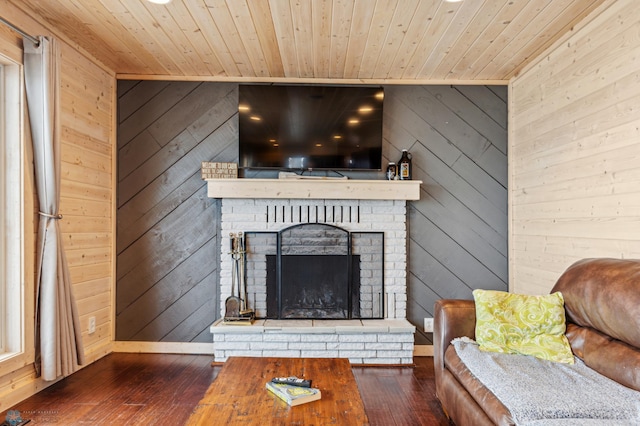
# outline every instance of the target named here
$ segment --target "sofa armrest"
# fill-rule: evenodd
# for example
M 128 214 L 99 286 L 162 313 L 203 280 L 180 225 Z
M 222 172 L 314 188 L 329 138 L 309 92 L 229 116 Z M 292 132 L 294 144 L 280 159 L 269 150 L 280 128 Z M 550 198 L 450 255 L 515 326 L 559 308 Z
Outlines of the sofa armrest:
M 475 324 L 476 320 L 475 311 L 475 304 L 473 300 L 446 299 L 442 299 L 435 302 L 433 343 L 434 349 L 434 362 L 436 378 L 436 388 L 438 383 L 440 374 L 444 367 L 444 354 L 453 339 L 459 337 L 467 337 L 475 339 Z

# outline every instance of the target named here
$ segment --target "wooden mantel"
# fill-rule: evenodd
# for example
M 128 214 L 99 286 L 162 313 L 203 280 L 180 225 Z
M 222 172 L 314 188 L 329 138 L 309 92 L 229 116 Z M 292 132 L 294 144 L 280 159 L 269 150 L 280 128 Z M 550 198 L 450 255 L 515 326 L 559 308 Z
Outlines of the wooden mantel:
M 422 181 L 355 180 L 344 179 L 241 179 L 207 179 L 208 191 L 208 198 L 251 198 L 274 199 L 350 199 L 373 200 L 420 200 L 420 185 Z

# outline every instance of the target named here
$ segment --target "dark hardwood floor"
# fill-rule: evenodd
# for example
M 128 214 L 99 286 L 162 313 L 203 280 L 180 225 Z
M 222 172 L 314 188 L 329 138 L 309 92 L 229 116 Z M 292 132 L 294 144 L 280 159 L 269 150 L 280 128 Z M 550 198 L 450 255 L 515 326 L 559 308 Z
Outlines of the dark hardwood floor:
M 222 367 L 211 365 L 211 356 L 197 355 L 130 354 L 117 353 L 104 358 L 18 404 L 11 410 L 18 410 L 23 420 L 30 419 L 30 425 L 183 425 Z M 432 357 L 415 357 L 415 367 L 352 367 L 371 425 L 389 426 L 398 425 L 450 425 L 435 397 L 433 362 Z M 268 419 L 256 419 L 256 424 L 264 425 L 269 424 Z M 1 414 L 0 421 L 6 418 L 6 411 Z M 211 425 L 216 425 L 216 420 L 212 418 Z
M 450 425 L 435 394 L 434 366 L 432 357 L 414 357 L 415 367 L 352 367 L 370 424 L 374 426 L 415 425 Z

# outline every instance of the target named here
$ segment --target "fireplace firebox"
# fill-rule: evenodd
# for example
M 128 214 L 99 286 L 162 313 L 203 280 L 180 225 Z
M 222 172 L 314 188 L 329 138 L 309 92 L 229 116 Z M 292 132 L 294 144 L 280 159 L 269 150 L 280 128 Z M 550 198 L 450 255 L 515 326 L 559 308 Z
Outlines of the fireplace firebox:
M 384 232 L 351 232 L 333 225 L 317 223 L 305 223 L 288 227 L 278 232 L 245 232 L 247 248 L 247 278 L 254 288 L 264 287 L 266 292 L 266 312 L 262 318 L 270 319 L 379 319 L 384 317 Z

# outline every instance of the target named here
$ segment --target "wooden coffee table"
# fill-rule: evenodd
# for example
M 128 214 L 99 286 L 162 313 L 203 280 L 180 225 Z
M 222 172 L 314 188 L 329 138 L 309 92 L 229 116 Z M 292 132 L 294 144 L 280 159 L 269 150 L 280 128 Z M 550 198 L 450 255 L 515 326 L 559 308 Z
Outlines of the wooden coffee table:
M 230 357 L 193 412 L 187 425 L 320 425 L 365 425 L 369 424 L 353 373 L 348 359 L 324 358 L 274 358 Z M 265 389 L 265 383 L 275 377 L 284 377 L 295 376 L 312 380 L 312 386 L 320 389 L 322 393 L 321 400 L 291 407 Z

